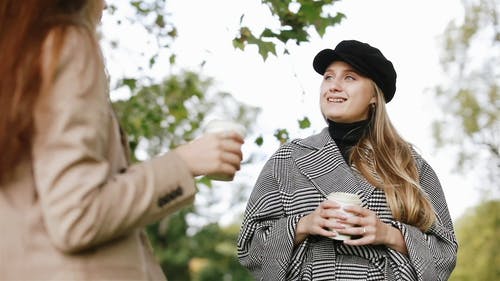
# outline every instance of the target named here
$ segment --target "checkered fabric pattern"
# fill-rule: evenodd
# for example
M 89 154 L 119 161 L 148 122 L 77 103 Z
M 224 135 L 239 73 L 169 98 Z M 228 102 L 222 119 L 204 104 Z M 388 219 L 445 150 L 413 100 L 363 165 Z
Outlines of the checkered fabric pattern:
M 295 140 L 280 147 L 267 162 L 261 172 L 248 202 L 238 241 L 238 254 L 241 264 L 248 268 L 257 280 L 318 280 L 447 280 L 456 264 L 457 243 L 447 205 L 439 180 L 431 167 L 415 152 L 414 154 L 420 174 L 420 183 L 424 191 L 428 194 L 437 216 L 437 221 L 426 234 L 413 226 L 398 222 L 393 219 L 383 191 L 372 186 L 344 161 L 339 149 L 329 135 L 326 128 L 321 133 L 304 139 Z M 320 236 L 310 236 L 299 245 L 294 246 L 295 228 L 300 218 L 310 213 L 325 199 L 328 194 L 335 191 L 355 193 L 361 196 L 363 205 L 376 212 L 380 219 L 400 229 L 404 237 L 409 254 L 407 256 L 381 245 L 375 246 L 370 245 L 354 247 L 345 245 L 341 242 Z

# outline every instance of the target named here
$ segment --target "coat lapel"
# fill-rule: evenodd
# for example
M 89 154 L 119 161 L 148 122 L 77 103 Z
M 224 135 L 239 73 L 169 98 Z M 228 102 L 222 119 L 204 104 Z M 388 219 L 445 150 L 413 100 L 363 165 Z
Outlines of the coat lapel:
M 301 173 L 311 181 L 321 194 L 323 194 L 325 197 L 332 192 L 341 192 L 354 193 L 365 197 L 367 194 L 363 187 L 355 173 L 344 160 L 339 149 L 333 140 L 329 135 L 327 127 L 318 134 L 305 139 L 295 141 L 295 143 L 304 147 L 305 149 L 301 150 L 295 155 L 291 156 L 295 159 L 295 162 Z

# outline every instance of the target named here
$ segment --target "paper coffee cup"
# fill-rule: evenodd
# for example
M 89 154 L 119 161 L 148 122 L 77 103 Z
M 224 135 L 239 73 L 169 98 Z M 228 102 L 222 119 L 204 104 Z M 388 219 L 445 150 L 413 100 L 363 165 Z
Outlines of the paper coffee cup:
M 206 126 L 204 131 L 207 133 L 229 132 L 233 131 L 239 134 L 244 138 L 246 135 L 246 128 L 242 125 L 233 121 L 227 120 L 211 120 Z
M 333 192 L 333 193 L 328 194 L 327 199 L 335 202 L 339 204 L 340 206 L 339 211 L 343 213 L 347 216 L 354 216 L 354 214 L 344 211 L 343 209 L 345 206 L 354 205 L 360 206 L 363 203 L 357 194 L 341 192 Z M 349 235 L 339 234 L 335 235 L 337 236 L 332 237 L 332 239 L 339 240 L 347 240 L 351 238 Z
M 220 120 L 211 120 L 206 126 L 204 132 L 207 133 L 233 132 L 238 133 L 243 139 L 246 135 L 246 128 L 242 125 L 233 121 L 227 120 Z M 234 174 L 230 175 L 226 174 L 212 174 L 207 176 L 212 180 L 225 181 L 232 181 L 234 178 Z

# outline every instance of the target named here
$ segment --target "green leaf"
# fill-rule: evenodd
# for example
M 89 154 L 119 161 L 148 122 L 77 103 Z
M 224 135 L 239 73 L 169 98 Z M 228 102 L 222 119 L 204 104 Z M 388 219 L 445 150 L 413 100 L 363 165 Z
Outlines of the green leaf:
M 252 34 L 251 30 L 247 27 L 241 27 L 240 30 L 240 37 L 244 40 L 245 40 L 251 37 L 255 37 Z
M 240 38 L 235 38 L 234 40 L 233 38 L 232 44 L 233 42 L 233 47 L 237 49 L 239 49 L 243 51 L 245 47 L 245 45 L 244 41 Z
M 263 37 L 275 37 L 278 35 L 272 31 L 268 28 L 267 28 L 261 33 L 260 37 L 262 38 Z
M 274 134 L 274 137 L 282 144 L 283 144 L 289 141 L 289 134 L 287 130 L 288 129 L 277 129 Z
M 149 63 L 149 67 L 152 68 L 156 62 L 156 60 L 158 56 L 156 53 L 155 56 L 154 54 L 151 58 L 150 56 Z
M 315 20 L 316 19 L 321 19 L 322 6 L 325 5 L 320 1 L 315 1 L 317 2 L 309 1 L 307 2 L 303 2 L 300 9 L 299 8 L 298 14 L 307 22 L 311 22 Z
M 163 28 L 166 26 L 165 21 L 163 15 L 159 14 L 156 18 L 155 23 L 158 27 Z
M 126 86 L 132 91 L 134 91 L 136 88 L 137 84 L 137 80 L 133 78 L 125 78 L 123 79 L 121 84 Z
M 311 123 L 309 119 L 307 118 L 309 117 L 305 117 L 301 120 L 298 120 L 300 130 L 301 129 L 305 129 L 310 127 L 311 125 Z
M 212 188 L 213 184 L 212 186 L 212 181 L 209 177 L 205 176 L 203 176 L 196 180 L 198 182 L 196 183 L 202 184 L 210 188 Z
M 174 63 L 175 65 L 176 60 L 176 56 L 177 55 L 174 54 L 170 55 L 169 59 L 169 63 L 173 65 Z
M 263 137 L 261 136 L 260 136 L 256 138 L 254 142 L 256 144 L 259 146 L 263 146 L 262 145 L 264 141 Z
M 276 48 L 275 44 L 271 42 L 267 42 L 260 40 L 259 41 L 257 44 L 259 50 L 259 54 L 266 60 L 270 52 L 271 53 L 275 55 L 276 55 Z

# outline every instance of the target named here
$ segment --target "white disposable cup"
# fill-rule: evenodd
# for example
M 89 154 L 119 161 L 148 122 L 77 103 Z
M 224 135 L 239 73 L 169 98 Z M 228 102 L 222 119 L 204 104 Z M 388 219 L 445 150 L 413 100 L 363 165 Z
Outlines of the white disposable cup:
M 240 135 L 244 138 L 246 135 L 246 128 L 242 125 L 233 121 L 225 120 L 219 120 L 215 119 L 217 120 L 211 120 L 206 126 L 204 131 L 207 133 L 229 132 L 233 131 L 237 133 Z
M 233 121 L 227 120 L 221 120 L 217 119 L 215 120 L 211 120 L 206 126 L 204 132 L 207 133 L 233 132 L 238 133 L 243 139 L 246 135 L 246 128 L 242 125 Z M 212 174 L 207 176 L 212 180 L 225 181 L 232 181 L 234 178 L 234 174 L 228 175 L 230 174 Z
M 340 206 L 339 211 L 343 213 L 347 216 L 355 216 L 352 213 L 344 211 L 344 209 L 343 208 L 347 206 L 354 205 L 360 206 L 363 203 L 357 194 L 341 192 L 333 192 L 333 193 L 328 194 L 327 199 L 335 202 L 339 204 Z M 339 234 L 335 235 L 337 236 L 332 237 L 332 239 L 339 240 L 347 240 L 351 238 L 349 235 Z

